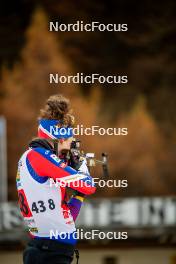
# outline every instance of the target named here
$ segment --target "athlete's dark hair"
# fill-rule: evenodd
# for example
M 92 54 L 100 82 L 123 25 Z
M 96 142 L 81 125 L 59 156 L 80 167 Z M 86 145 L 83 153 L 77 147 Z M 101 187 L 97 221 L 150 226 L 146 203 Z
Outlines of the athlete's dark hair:
M 50 119 L 59 120 L 63 126 L 73 126 L 74 124 L 74 116 L 70 113 L 72 112 L 70 108 L 70 103 L 69 99 L 65 98 L 64 96 L 60 94 L 55 94 L 57 95 L 53 95 L 48 98 L 45 105 L 43 109 L 40 110 L 39 120 L 40 119 Z

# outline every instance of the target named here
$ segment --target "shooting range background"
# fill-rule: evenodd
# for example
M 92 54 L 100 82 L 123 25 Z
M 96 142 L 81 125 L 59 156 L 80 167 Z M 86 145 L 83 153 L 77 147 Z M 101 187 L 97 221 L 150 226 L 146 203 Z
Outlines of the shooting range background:
M 103 151 L 109 153 L 109 165 L 111 177 L 115 179 L 128 179 L 129 188 L 105 189 L 99 189 L 93 197 L 132 197 L 175 196 L 176 192 L 175 186 L 176 122 L 175 108 L 176 102 L 176 94 L 175 90 L 176 80 L 176 59 L 175 44 L 176 36 L 175 9 L 176 5 L 175 1 L 144 1 L 140 2 L 136 1 L 62 1 L 50 0 L 36 1 L 20 1 L 3 3 L 0 13 L 0 114 L 7 119 L 8 192 L 9 201 L 16 201 L 17 197 L 15 183 L 15 178 L 18 159 L 26 148 L 27 144 L 37 131 L 37 117 L 40 109 L 49 95 L 60 93 L 70 98 L 77 121 L 87 127 L 98 125 L 102 127 L 128 127 L 128 136 L 81 136 L 83 150 L 90 152 L 95 152 L 98 158 Z M 83 85 L 49 84 L 49 74 L 54 72 L 67 75 L 73 75 L 77 72 L 121 75 L 128 75 L 128 84 L 122 85 Z M 128 31 L 120 33 L 108 32 L 66 32 L 53 33 L 48 31 L 48 21 L 55 19 L 67 24 L 81 20 L 85 22 L 98 21 L 105 23 L 128 23 Z M 101 176 L 101 168 L 95 168 L 94 176 Z M 176 263 L 171 258 L 170 262 L 162 262 L 165 264 Z M 124 260 L 125 264 L 132 263 Z M 142 256 L 146 256 L 143 251 Z

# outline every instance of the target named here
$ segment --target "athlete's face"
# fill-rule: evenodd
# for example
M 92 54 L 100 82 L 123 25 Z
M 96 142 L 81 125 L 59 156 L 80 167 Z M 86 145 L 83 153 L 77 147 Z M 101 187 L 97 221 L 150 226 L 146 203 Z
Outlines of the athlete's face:
M 65 140 L 61 140 L 58 145 L 58 153 L 59 153 L 63 150 L 70 150 L 72 141 L 73 141 L 73 137 L 69 138 Z

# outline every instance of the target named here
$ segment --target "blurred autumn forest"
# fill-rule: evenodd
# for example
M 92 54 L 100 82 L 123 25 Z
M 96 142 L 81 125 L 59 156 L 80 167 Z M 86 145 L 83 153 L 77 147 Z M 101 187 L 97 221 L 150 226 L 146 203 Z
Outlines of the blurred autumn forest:
M 15 178 L 18 159 L 27 146 L 30 139 L 37 134 L 37 115 L 47 97 L 52 94 L 61 93 L 70 98 L 77 122 L 89 127 L 93 125 L 98 125 L 102 127 L 128 127 L 128 136 L 93 136 L 81 137 L 83 147 L 86 151 L 95 152 L 99 157 L 103 151 L 109 153 L 109 164 L 111 177 L 118 179 L 127 179 L 129 184 L 127 189 L 98 190 L 97 195 L 120 196 L 176 195 L 175 191 L 176 117 L 175 113 L 176 97 L 175 84 L 176 54 L 174 41 L 176 40 L 176 27 L 174 10 L 175 2 L 171 1 L 160 3 L 149 1 L 140 2 L 120 1 L 87 1 L 81 2 L 48 0 L 36 1 L 20 1 L 13 3 L 3 14 L 2 9 L 0 32 L 1 36 L 0 53 L 1 72 L 0 87 L 0 114 L 7 118 L 8 132 L 8 164 L 9 186 L 9 199 L 16 199 Z M 83 85 L 49 84 L 49 75 L 52 72 L 69 75 L 79 72 L 124 75 L 128 75 L 129 84 L 120 86 L 106 85 Z M 123 33 L 82 32 L 56 33 L 48 32 L 48 23 L 50 19 L 68 23 L 84 20 L 85 22 L 96 21 L 107 23 L 128 23 L 129 32 Z M 93 175 L 97 176 L 101 174 L 100 168 L 96 168 Z M 5 28 L 5 22 L 10 22 Z

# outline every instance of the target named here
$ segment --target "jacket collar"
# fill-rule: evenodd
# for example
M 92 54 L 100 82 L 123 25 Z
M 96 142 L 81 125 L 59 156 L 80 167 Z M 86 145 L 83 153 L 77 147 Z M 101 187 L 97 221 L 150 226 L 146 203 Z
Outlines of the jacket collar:
M 37 138 L 33 139 L 29 144 L 29 147 L 32 148 L 38 148 L 38 147 L 46 149 L 51 151 L 54 152 L 54 148 L 52 146 L 46 139 Z

